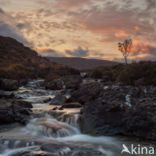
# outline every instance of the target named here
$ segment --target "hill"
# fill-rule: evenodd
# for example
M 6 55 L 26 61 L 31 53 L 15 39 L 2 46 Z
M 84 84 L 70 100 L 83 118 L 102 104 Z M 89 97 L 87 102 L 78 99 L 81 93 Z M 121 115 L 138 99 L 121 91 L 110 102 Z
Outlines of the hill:
M 106 66 L 119 64 L 116 62 L 104 60 L 92 59 L 81 58 L 71 57 L 72 58 L 66 57 L 47 57 L 51 62 L 60 63 L 58 64 L 67 65 L 69 67 L 70 67 L 81 70 L 92 69 L 93 69 L 100 66 Z
M 73 73 L 77 73 L 77 71 L 71 68 L 69 68 L 65 66 L 50 62 L 47 58 L 44 58 L 40 56 L 34 51 L 27 47 L 26 47 L 21 43 L 20 43 L 14 39 L 13 38 L 0 36 L 0 78 L 20 79 L 31 78 L 39 78 L 56 77 L 60 75 L 64 75 Z

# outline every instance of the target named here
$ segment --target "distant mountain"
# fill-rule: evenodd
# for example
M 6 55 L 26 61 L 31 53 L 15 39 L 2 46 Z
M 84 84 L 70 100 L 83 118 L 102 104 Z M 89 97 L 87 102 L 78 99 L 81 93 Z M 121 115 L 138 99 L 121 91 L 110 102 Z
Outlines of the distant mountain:
M 52 62 L 54 62 L 59 64 L 66 65 L 69 67 L 71 67 L 77 69 L 84 70 L 89 69 L 93 69 L 100 66 L 106 66 L 119 64 L 116 62 L 106 60 L 92 59 L 80 58 L 74 57 L 68 58 L 70 57 L 46 57 Z
M 14 39 L 13 38 L 0 36 L 0 78 L 20 79 L 31 78 L 37 78 L 39 77 L 44 78 L 50 75 L 49 77 L 56 77 L 62 74 L 62 75 L 69 74 L 72 72 L 76 72 L 75 70 L 65 66 L 54 63 L 53 63 L 46 58 L 40 56 L 34 51 L 27 47 L 26 47 L 21 43 L 20 43 Z

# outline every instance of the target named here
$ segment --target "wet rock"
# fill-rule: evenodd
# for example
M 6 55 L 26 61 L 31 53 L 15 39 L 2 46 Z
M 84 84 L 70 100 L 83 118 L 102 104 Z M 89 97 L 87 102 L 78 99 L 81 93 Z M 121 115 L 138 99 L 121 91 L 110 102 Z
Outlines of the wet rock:
M 55 107 L 51 110 L 58 110 L 58 107 Z
M 78 90 L 74 91 L 71 97 L 72 98 L 70 98 L 65 102 L 69 103 L 67 102 L 73 102 L 77 101 L 82 104 L 87 103 L 85 102 L 91 101 L 97 98 L 99 93 L 100 93 L 103 88 L 102 88 L 101 84 L 97 82 L 92 82 L 94 83 L 85 84 L 81 85 L 81 86 Z
M 44 152 L 45 151 L 57 154 L 66 149 L 68 154 L 69 152 L 70 154 L 71 150 L 67 145 L 58 143 L 56 142 L 57 143 L 49 144 L 45 144 L 41 146 L 41 148 Z
M 42 145 L 41 149 L 45 151 L 47 151 L 51 153 L 53 153 L 57 155 L 61 155 L 76 156 L 85 156 L 83 155 L 88 156 L 102 156 L 102 153 L 89 148 L 79 147 L 81 146 L 75 146 L 63 144 L 59 145 L 61 144 L 52 144 L 54 145 L 48 144 L 44 144 L 46 145 Z
M 64 104 L 66 100 L 66 96 L 62 95 L 63 94 L 59 94 L 57 95 L 51 100 L 50 105 L 63 105 Z
M 60 109 L 69 108 L 81 108 L 83 106 L 79 103 L 75 103 L 77 102 L 73 103 L 66 103 L 62 106 L 61 107 Z
M 82 81 L 81 76 L 77 75 L 69 75 L 71 76 L 66 76 L 63 78 L 64 84 L 66 89 L 77 89 Z
M 29 102 L 21 100 L 17 100 L 13 102 L 15 103 L 14 104 L 17 106 L 27 108 L 33 108 L 32 104 Z
M 47 82 L 45 87 L 46 89 L 57 90 L 61 90 L 63 88 L 64 84 L 62 80 L 63 79 L 57 79 L 53 80 L 53 82 Z
M 98 135 L 121 135 L 134 136 L 139 137 L 145 139 L 151 139 L 156 140 L 156 134 L 153 132 L 156 131 L 156 99 L 154 93 L 155 91 L 152 86 L 152 88 L 141 88 L 129 86 L 110 86 L 99 94 L 98 93 L 97 99 L 96 99 L 92 101 L 86 102 L 83 110 L 83 118 L 92 131 L 94 129 Z M 147 89 L 146 91 L 143 89 Z
M 55 155 L 54 154 L 43 151 L 37 148 L 33 148 L 35 149 L 31 148 L 29 149 L 24 149 L 21 151 L 11 155 L 14 156 L 57 156 Z
M 5 124 L 17 122 L 24 124 L 27 122 L 31 114 L 31 109 L 30 111 L 31 106 L 32 105 L 24 102 L 23 102 L 10 99 L 11 100 L 5 99 L 0 99 L 0 124 Z
M 73 152 L 71 156 L 85 156 L 83 155 L 88 156 L 105 156 L 103 154 L 97 151 L 93 151 L 87 150 L 89 151 L 79 151 Z
M 63 109 L 65 108 L 61 107 L 57 110 L 65 110 Z
M 0 98 L 14 98 L 15 96 L 13 92 L 11 92 L 0 90 Z
M 83 110 L 84 111 L 82 107 L 80 110 L 80 114 L 83 114 Z
M 19 86 L 25 86 L 28 82 L 28 80 L 26 79 L 20 79 L 19 82 Z
M 80 76 L 78 75 L 67 75 L 69 76 L 65 76 L 58 79 L 53 80 L 53 82 L 51 83 L 47 83 L 46 85 L 46 89 L 57 90 L 61 90 L 66 88 L 67 89 L 77 89 L 79 86 L 81 82 L 82 81 Z
M 123 134 L 126 135 L 141 137 L 141 138 L 146 139 L 156 140 L 156 107 L 156 103 L 151 103 L 147 101 L 139 103 L 141 102 L 139 102 L 138 105 L 137 105 L 128 111 L 124 113 L 124 116 L 122 120 L 123 128 Z
M 50 102 L 52 99 L 50 98 L 46 98 L 48 99 L 44 99 L 43 102 L 46 103 Z
M 10 91 L 17 90 L 19 88 L 19 84 L 17 80 L 5 79 L 1 79 L 0 82 L 0 88 L 1 90 Z

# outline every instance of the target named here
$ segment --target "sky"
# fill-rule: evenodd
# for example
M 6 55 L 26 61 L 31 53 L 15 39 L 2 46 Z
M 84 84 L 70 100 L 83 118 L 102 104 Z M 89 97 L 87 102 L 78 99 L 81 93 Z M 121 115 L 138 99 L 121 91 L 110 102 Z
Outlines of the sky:
M 95 58 L 109 60 L 122 61 L 122 55 L 118 50 L 118 42 L 122 42 L 126 39 L 133 39 L 133 46 L 132 51 L 129 57 L 130 60 L 156 60 L 156 0 L 0 0 L 0 35 L 12 37 L 23 43 L 23 44 L 36 50 L 39 54 L 44 56 L 65 57 L 74 57 Z

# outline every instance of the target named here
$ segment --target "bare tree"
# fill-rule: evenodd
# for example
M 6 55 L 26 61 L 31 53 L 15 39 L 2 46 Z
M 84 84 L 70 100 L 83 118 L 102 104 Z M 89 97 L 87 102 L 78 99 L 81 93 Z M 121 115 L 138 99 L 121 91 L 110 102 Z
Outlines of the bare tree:
M 118 45 L 119 50 L 123 55 L 126 65 L 127 63 L 128 57 L 131 51 L 132 47 L 132 40 L 131 39 L 127 39 L 123 42 L 119 42 Z

